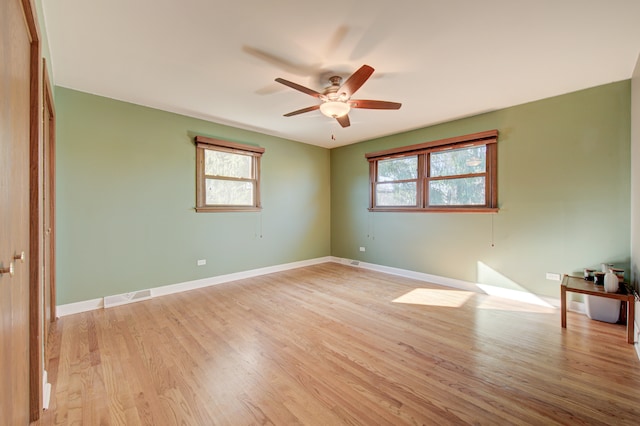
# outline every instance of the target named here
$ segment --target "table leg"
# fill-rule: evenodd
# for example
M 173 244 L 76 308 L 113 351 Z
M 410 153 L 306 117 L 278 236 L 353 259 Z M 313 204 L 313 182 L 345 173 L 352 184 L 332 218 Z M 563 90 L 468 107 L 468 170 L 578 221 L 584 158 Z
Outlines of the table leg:
M 566 308 L 567 310 L 566 301 L 566 287 L 563 285 L 561 285 L 561 324 L 562 328 L 566 328 Z
M 627 303 L 627 337 L 628 343 L 633 344 L 635 339 L 634 333 L 635 313 L 635 297 L 630 297 Z

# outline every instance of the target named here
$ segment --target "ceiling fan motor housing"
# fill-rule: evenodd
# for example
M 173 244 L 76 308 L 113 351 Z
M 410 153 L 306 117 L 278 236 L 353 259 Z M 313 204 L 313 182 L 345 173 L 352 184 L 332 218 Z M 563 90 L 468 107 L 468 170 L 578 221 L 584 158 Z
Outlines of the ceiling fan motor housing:
M 332 83 L 324 89 L 323 94 L 320 98 L 324 101 L 335 101 L 346 102 L 348 99 L 347 94 L 343 92 L 343 93 L 338 94 L 338 90 L 340 89 L 341 85 L 342 78 L 339 76 L 333 76 L 328 79 Z

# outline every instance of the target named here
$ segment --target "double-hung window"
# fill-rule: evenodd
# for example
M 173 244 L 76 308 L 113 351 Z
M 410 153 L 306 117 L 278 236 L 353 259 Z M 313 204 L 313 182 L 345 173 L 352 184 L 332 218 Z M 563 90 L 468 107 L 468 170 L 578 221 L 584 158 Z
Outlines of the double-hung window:
M 489 212 L 497 212 L 497 130 L 484 132 L 371 153 L 365 155 L 370 165 L 370 201 L 369 210 L 374 211 Z
M 263 148 L 200 136 L 196 136 L 196 172 L 197 176 L 196 189 L 196 212 L 241 211 L 256 211 L 261 209 L 260 196 L 260 159 L 265 150 Z

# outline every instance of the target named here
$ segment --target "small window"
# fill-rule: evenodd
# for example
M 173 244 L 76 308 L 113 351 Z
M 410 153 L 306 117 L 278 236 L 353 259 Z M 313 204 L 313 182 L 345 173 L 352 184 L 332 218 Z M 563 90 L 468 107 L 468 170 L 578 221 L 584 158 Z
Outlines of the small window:
M 366 157 L 370 163 L 370 211 L 434 211 L 497 212 L 497 130 L 480 133 L 366 154 Z
M 390 207 L 392 206 L 417 207 L 418 163 L 418 156 L 407 156 L 409 157 L 393 158 L 378 161 L 377 173 L 376 198 L 378 205 Z
M 466 148 L 460 148 L 447 151 L 429 153 L 430 162 L 429 197 L 429 205 L 434 206 L 484 206 L 486 202 L 486 145 Z
M 214 139 L 201 136 L 196 136 L 196 151 L 197 195 L 196 212 L 244 211 L 255 211 L 261 209 L 260 198 L 260 160 L 265 148 L 257 147 Z

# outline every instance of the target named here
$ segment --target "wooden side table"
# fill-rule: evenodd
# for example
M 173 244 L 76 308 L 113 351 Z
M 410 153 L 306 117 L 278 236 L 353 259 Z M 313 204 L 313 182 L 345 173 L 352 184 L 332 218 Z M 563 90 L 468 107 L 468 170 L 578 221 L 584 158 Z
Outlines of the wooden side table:
M 571 292 L 620 300 L 627 302 L 627 343 L 634 344 L 634 325 L 635 299 L 633 294 L 611 293 L 605 292 L 603 286 L 595 285 L 593 282 L 584 280 L 584 278 L 564 275 L 561 284 L 561 326 L 566 329 L 566 311 L 567 307 L 566 296 L 566 292 Z

